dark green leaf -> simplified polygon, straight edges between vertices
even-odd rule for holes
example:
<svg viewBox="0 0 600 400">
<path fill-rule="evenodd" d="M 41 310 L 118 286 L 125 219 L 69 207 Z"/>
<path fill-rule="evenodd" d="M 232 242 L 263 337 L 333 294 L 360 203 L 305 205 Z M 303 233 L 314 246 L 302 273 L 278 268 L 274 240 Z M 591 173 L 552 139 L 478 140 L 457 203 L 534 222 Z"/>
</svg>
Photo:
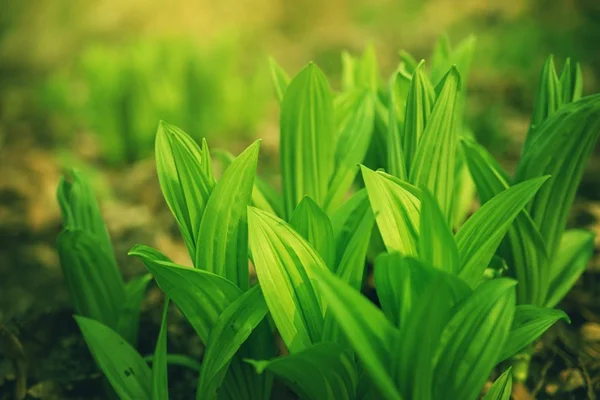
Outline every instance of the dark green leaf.
<svg viewBox="0 0 600 400">
<path fill-rule="evenodd" d="M 332 224 L 327 215 L 310 197 L 305 197 L 299 204 L 292 215 L 290 220 L 290 224 L 294 229 L 298 233 L 315 249 L 329 268 L 334 268 L 335 253 Z"/>
<path fill-rule="evenodd" d="M 508 368 L 501 376 L 497 378 L 493 385 L 488 390 L 483 400 L 510 400 L 512 393 L 512 377 L 511 368 Z"/>
<path fill-rule="evenodd" d="M 152 381 L 153 388 L 152 393 L 152 400 L 168 400 L 169 396 L 168 389 L 167 356 L 167 320 L 169 303 L 169 299 L 166 298 L 164 304 L 160 329 L 156 344 L 152 366 L 152 372 L 153 376 Z"/>
</svg>

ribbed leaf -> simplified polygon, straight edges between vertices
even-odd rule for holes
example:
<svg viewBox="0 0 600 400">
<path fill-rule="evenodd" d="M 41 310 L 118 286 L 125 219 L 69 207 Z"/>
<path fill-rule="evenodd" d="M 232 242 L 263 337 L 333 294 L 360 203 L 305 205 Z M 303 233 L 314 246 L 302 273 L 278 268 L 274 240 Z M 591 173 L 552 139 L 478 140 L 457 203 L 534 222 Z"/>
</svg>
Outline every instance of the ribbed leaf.
<svg viewBox="0 0 600 400">
<path fill-rule="evenodd" d="M 594 95 L 564 106 L 543 122 L 536 130 L 536 137 L 532 139 L 530 146 L 525 151 L 518 165 L 516 177 L 517 182 L 547 174 L 551 175 L 551 179 L 536 195 L 529 208 L 530 214 L 537 225 L 550 253 L 549 256 L 551 260 L 560 244 L 560 240 L 565 228 L 567 217 L 587 161 L 600 134 L 600 95 Z"/>
<path fill-rule="evenodd" d="M 444 217 L 436 201 L 428 191 L 423 191 L 421 198 L 420 225 L 419 248 L 419 258 L 425 262 L 452 274 L 458 274 L 460 267 L 459 255 L 455 239 L 450 227 Z"/>
<path fill-rule="evenodd" d="M 152 365 L 152 400 L 168 400 L 169 396 L 168 389 L 167 356 L 167 320 L 169 303 L 169 299 L 166 298 L 164 304 L 159 334 L 156 344 Z"/>
<path fill-rule="evenodd" d="M 335 210 L 343 203 L 345 196 L 352 185 L 358 171 L 358 164 L 362 163 L 367 152 L 373 131 L 374 115 L 374 104 L 372 95 L 369 91 L 357 89 L 343 94 L 336 100 L 336 116 L 338 120 L 338 136 L 335 157 L 335 169 L 331 180 L 323 208 L 328 212 Z"/>
<path fill-rule="evenodd" d="M 594 248 L 594 234 L 583 230 L 567 230 L 563 236 L 556 257 L 550 267 L 549 287 L 545 304 L 548 307 L 553 307 L 560 302 L 585 270 L 587 265 L 593 254 Z"/>
<path fill-rule="evenodd" d="M 432 398 L 433 360 L 443 330 L 451 315 L 452 307 L 470 293 L 468 286 L 457 278 L 430 267 L 426 267 L 415 260 L 406 260 L 405 265 L 394 265 L 393 267 L 412 270 L 409 274 L 402 274 L 412 282 L 402 281 L 400 287 L 409 289 L 413 298 L 413 303 L 405 320 L 401 322 L 400 334 L 397 338 L 392 365 L 395 377 L 403 396 L 407 398 L 428 400 Z"/>
<path fill-rule="evenodd" d="M 523 210 L 515 219 L 498 251 L 501 257 L 505 259 L 512 270 L 514 275 L 519 282 L 517 289 L 517 299 L 519 304 L 544 304 L 549 282 L 548 265 L 546 247 L 537 227 L 526 210 Z M 481 203 L 484 204 L 496 195 L 509 187 L 509 178 L 501 167 L 483 147 L 470 140 L 464 140 L 462 144 L 467 162 L 478 191 Z"/>
<path fill-rule="evenodd" d="M 229 166 L 215 187 L 207 203 L 205 215 L 201 222 L 196 248 L 195 266 L 223 277 L 229 280 L 245 291 L 248 287 L 248 256 L 247 207 L 250 202 L 257 164 L 260 141 L 256 141 L 237 157 Z"/>
<path fill-rule="evenodd" d="M 484 400 L 510 400 L 512 393 L 512 377 L 511 368 L 509 368 L 499 377 L 498 377 L 494 383 L 487 392 L 483 399 Z"/>
<path fill-rule="evenodd" d="M 498 362 L 504 361 L 526 347 L 540 336 L 555 323 L 562 319 L 570 322 L 569 318 L 563 311 L 550 308 L 543 308 L 531 305 L 517 305 L 510 333 L 499 357 Z"/>
<path fill-rule="evenodd" d="M 431 113 L 428 118 L 424 129 L 418 142 L 410 168 L 410 182 L 418 187 L 428 189 L 435 197 L 447 221 L 451 221 L 452 205 L 454 182 L 456 149 L 458 137 L 456 126 L 456 108 L 459 97 L 460 87 L 460 77 L 457 69 L 453 66 L 435 90 L 439 92 Z"/>
<path fill-rule="evenodd" d="M 403 328 L 406 324 L 413 309 L 423 302 L 425 291 L 435 279 L 442 279 L 453 295 L 456 302 L 469 294 L 470 288 L 460 279 L 409 257 L 404 257 L 398 253 L 381 254 L 376 260 L 376 265 L 374 274 L 375 284 L 381 307 L 387 318 L 395 325 Z"/>
<path fill-rule="evenodd" d="M 272 79 L 274 84 L 277 97 L 280 103 L 282 102 L 288 86 L 290 79 L 286 72 L 281 68 L 274 58 L 270 57 L 269 62 L 271 73 Z"/>
<path fill-rule="evenodd" d="M 406 255 L 416 255 L 418 250 L 417 244 L 419 225 L 419 219 L 420 201 L 404 187 L 399 185 L 381 174 L 362 166 L 362 174 L 379 230 L 386 247 L 389 252 L 397 251 Z"/>
<path fill-rule="evenodd" d="M 74 317 L 97 364 L 109 381 L 119 398 L 124 399 L 150 399 L 152 395 L 152 372 L 140 354 L 120 336 L 107 326 L 95 320 L 79 316 Z"/>
<path fill-rule="evenodd" d="M 456 235 L 456 240 L 461 262 L 460 276 L 472 286 L 477 285 L 481 280 L 483 273 L 512 223 L 548 178 L 544 176 L 523 182 L 501 192 L 483 205 L 473 216 L 469 218 Z"/>
<path fill-rule="evenodd" d="M 126 298 L 125 288 L 113 255 L 106 253 L 105 247 L 98 244 L 97 236 L 80 230 L 67 229 L 58 236 L 58 249 L 61 265 L 71 300 L 76 312 L 81 315 L 96 320 L 113 329 L 117 329 L 119 316 L 123 304 Z"/>
<path fill-rule="evenodd" d="M 306 194 L 323 207 L 334 166 L 334 157 L 335 136 L 333 101 L 327 79 L 317 66 L 311 63 L 300 72 L 291 82 L 286 92 L 281 106 L 280 135 L 282 182 L 285 211 L 285 215 L 288 219 L 297 205 Z"/>
<path fill-rule="evenodd" d="M 290 224 L 294 229 L 298 233 L 315 249 L 329 268 L 334 268 L 335 252 L 333 237 L 333 229 L 328 216 L 310 197 L 305 197 L 296 208 L 290 219 Z"/>
<path fill-rule="evenodd" d="M 213 187 L 211 178 L 205 175 L 206 166 L 202 161 L 202 153 L 198 146 L 186 133 L 174 126 L 161 121 L 158 128 L 155 147 L 157 172 L 162 192 L 169 207 L 176 219 L 192 260 L 196 259 L 196 245 L 202 217 L 205 207 Z"/>
<path fill-rule="evenodd" d="M 254 286 L 227 306 L 215 322 L 209 336 L 202 365 L 197 393 L 199 399 L 215 399 L 230 362 L 236 353 L 265 316 L 268 310 L 259 286 Z"/>
<path fill-rule="evenodd" d="M 389 400 L 398 400 L 402 399 L 389 372 L 390 362 L 390 352 L 394 338 L 398 333 L 391 323 L 387 321 L 383 313 L 365 297 L 325 269 L 321 269 L 317 271 L 319 289 L 328 305 L 328 311 L 333 313 L 333 315 L 364 366 L 370 378 L 381 394 L 382 398 Z"/>
<path fill-rule="evenodd" d="M 294 354 L 269 360 L 261 361 L 247 360 L 255 367 L 258 372 L 269 371 L 281 379 L 302 399 L 318 400 L 323 399 L 355 399 L 355 393 L 358 377 L 353 357 L 346 348 L 336 343 L 320 343 Z"/>
<path fill-rule="evenodd" d="M 413 74 L 406 102 L 406 113 L 404 119 L 404 130 L 402 135 L 403 143 L 403 148 L 406 165 L 406 171 L 409 173 L 417 150 L 417 145 L 425 129 L 427 122 L 432 111 L 435 99 L 435 93 L 431 84 L 424 71 L 424 61 L 421 61 L 417 66 Z"/>
<path fill-rule="evenodd" d="M 434 371 L 433 398 L 466 399 L 476 399 L 496 362 L 509 335 L 510 327 L 515 311 L 515 292 L 514 287 L 517 282 L 507 279 L 501 278 L 485 282 L 476 289 L 471 296 L 461 303 L 455 314 L 445 328 L 439 344 L 436 366 Z"/>
<path fill-rule="evenodd" d="M 203 270 L 183 267 L 173 263 L 149 257 L 147 253 L 137 251 L 137 246 L 130 250 L 129 254 L 140 258 L 165 294 L 175 303 L 198 334 L 203 343 L 207 343 L 210 332 L 215 322 L 228 305 L 241 295 L 241 290 L 231 282 L 217 275 Z"/>
<path fill-rule="evenodd" d="M 393 75 L 390 87 L 390 91 L 388 108 L 389 112 L 389 118 L 387 144 L 388 144 L 387 155 L 387 162 L 388 172 L 392 175 L 404 180 L 408 179 L 406 157 L 404 153 L 403 144 L 404 124 L 407 96 L 410 85 L 410 80 L 403 72 L 398 71 Z"/>
<path fill-rule="evenodd" d="M 293 353 L 300 351 L 321 340 L 325 308 L 313 286 L 317 269 L 327 269 L 323 260 L 309 244 L 285 222 L 269 213 L 250 207 L 248 213 L 249 218 L 250 246 L 256 271 L 265 299 L 274 321 L 288 349 Z"/>
<path fill-rule="evenodd" d="M 213 171 L 212 164 L 212 160 L 210 152 L 208 146 L 208 144 L 205 138 L 202 139 L 201 156 L 202 154 L 201 161 L 201 165 L 204 172 L 204 176 L 208 178 L 209 183 L 210 187 L 214 187 L 216 182 Z"/>
</svg>

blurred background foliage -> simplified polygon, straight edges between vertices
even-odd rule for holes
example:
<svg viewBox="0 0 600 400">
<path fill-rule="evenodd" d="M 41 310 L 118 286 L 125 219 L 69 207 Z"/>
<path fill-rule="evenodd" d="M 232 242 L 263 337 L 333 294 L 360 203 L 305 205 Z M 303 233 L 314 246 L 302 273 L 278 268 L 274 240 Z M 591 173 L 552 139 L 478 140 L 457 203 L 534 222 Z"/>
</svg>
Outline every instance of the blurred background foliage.
<svg viewBox="0 0 600 400">
<path fill-rule="evenodd" d="M 596 0 L 517 0 L 504 2 L 473 0 L 293 0 L 175 0 L 168 2 L 153 0 L 101 0 L 93 2 L 75 2 L 68 0 L 4 0 L 0 17 L 0 135 L 5 141 L 30 135 L 39 143 L 71 154 L 68 159 L 89 157 L 91 151 L 100 163 L 118 167 L 151 155 L 157 121 L 161 118 L 179 126 L 197 138 L 206 137 L 220 145 L 261 136 L 276 149 L 277 108 L 270 82 L 267 59 L 270 54 L 291 74 L 312 59 L 331 76 L 334 87 L 339 86 L 340 52 L 345 49 L 358 54 L 369 42 L 375 46 L 383 72 L 391 72 L 399 62 L 398 50 L 405 49 L 419 57 L 428 57 L 437 38 L 446 32 L 453 43 L 471 34 L 477 35 L 477 46 L 469 82 L 468 121 L 479 139 L 497 154 L 510 150 L 512 141 L 519 141 L 526 131 L 539 71 L 547 54 L 554 53 L 559 64 L 568 56 L 582 63 L 587 93 L 598 90 L 600 75 L 600 52 L 596 51 L 600 36 L 600 3 Z"/>
</svg>

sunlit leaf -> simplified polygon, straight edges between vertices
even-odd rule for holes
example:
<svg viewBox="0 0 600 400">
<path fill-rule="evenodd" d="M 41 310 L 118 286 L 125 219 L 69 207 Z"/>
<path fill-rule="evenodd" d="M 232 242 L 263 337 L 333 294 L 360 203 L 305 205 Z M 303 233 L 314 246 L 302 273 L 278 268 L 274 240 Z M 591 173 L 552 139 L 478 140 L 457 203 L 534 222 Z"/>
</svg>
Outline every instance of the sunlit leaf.
<svg viewBox="0 0 600 400">
<path fill-rule="evenodd" d="M 260 361 L 248 360 L 256 368 L 258 372 L 269 371 L 281 379 L 302 399 L 318 400 L 323 399 L 355 399 L 355 390 L 358 379 L 354 360 L 348 349 L 336 343 L 320 343 L 294 354 L 269 360 Z"/>
<path fill-rule="evenodd" d="M 560 302 L 584 271 L 593 254 L 594 248 L 594 234 L 583 230 L 567 230 L 563 236 L 555 259 L 550 265 L 550 278 L 549 287 L 545 304 L 548 307 L 553 307 Z"/>
<path fill-rule="evenodd" d="M 318 253 L 329 268 L 334 268 L 335 250 L 333 238 L 333 230 L 330 219 L 320 207 L 309 197 L 305 197 L 299 204 L 290 218 L 290 224 Z"/>
<path fill-rule="evenodd" d="M 406 255 L 417 255 L 420 201 L 404 187 L 397 184 L 380 173 L 375 172 L 363 166 L 362 174 L 379 230 L 388 252 L 398 251 Z"/>
<path fill-rule="evenodd" d="M 498 359 L 498 363 L 514 355 L 521 350 L 534 341 L 556 322 L 563 319 L 570 323 L 569 317 L 563 311 L 550 308 L 543 308 L 531 305 L 518 305 L 516 310 L 509 336 Z"/>
<path fill-rule="evenodd" d="M 195 266 L 223 277 L 231 281 L 244 291 L 248 288 L 248 256 L 247 207 L 250 201 L 257 164 L 260 141 L 256 141 L 237 157 L 229 166 L 213 190 L 206 206 L 206 211 L 201 223 L 196 248 Z"/>
<path fill-rule="evenodd" d="M 485 270 L 513 221 L 549 177 L 545 176 L 523 182 L 501 192 L 483 205 L 474 215 L 470 217 L 456 235 L 456 240 L 461 262 L 460 276 L 473 286 L 479 283 Z"/>
<path fill-rule="evenodd" d="M 155 148 L 158 177 L 163 195 L 170 209 L 178 222 L 183 238 L 190 254 L 191 259 L 195 260 L 196 250 L 196 245 L 202 217 L 205 207 L 213 187 L 211 178 L 205 175 L 206 164 L 202 163 L 202 153 L 199 147 L 188 135 L 178 128 L 165 122 L 161 121 L 157 131 Z"/>
<path fill-rule="evenodd" d="M 415 186 L 429 190 L 437 201 L 447 221 L 451 223 L 454 182 L 456 149 L 458 138 L 456 126 L 456 107 L 461 88 L 460 77 L 457 69 L 453 66 L 435 89 L 438 93 L 437 98 L 418 141 L 409 172 L 410 180 Z"/>
<path fill-rule="evenodd" d="M 512 375 L 511 368 L 509 368 L 501 375 L 500 375 L 489 389 L 483 399 L 484 400 L 510 400 L 512 393 Z"/>
<path fill-rule="evenodd" d="M 281 107 L 280 132 L 281 164 L 285 215 L 288 219 L 299 202 L 307 195 L 314 199 L 319 205 L 323 207 L 334 166 L 334 157 L 335 136 L 333 100 L 327 79 L 317 66 L 311 63 L 300 72 L 291 82 L 284 97 Z"/>
<path fill-rule="evenodd" d="M 483 283 L 474 291 L 472 295 L 462 302 L 455 314 L 445 328 L 440 340 L 434 373 L 433 398 L 468 399 L 475 399 L 497 361 L 509 335 L 511 322 L 515 313 L 515 292 L 514 287 L 517 282 L 504 278 L 500 278 Z"/>
<path fill-rule="evenodd" d="M 258 279 L 270 312 L 281 335 L 290 352 L 294 353 L 300 351 L 321 340 L 325 307 L 314 287 L 315 272 L 320 269 L 327 269 L 325 263 L 312 247 L 290 226 L 280 219 L 266 212 L 250 207 L 248 213 L 250 246 Z"/>
</svg>

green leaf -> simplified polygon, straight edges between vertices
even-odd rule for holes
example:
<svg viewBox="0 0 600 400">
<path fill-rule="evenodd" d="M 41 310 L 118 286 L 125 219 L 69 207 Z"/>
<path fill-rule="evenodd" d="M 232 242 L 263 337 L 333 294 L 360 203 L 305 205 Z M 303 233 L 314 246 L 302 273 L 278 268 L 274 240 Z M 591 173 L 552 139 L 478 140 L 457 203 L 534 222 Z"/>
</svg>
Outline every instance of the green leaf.
<svg viewBox="0 0 600 400">
<path fill-rule="evenodd" d="M 356 58 L 346 51 L 342 51 L 341 56 L 342 71 L 341 76 L 341 85 L 343 91 L 347 91 L 355 88 L 356 84 L 356 76 L 357 62 Z"/>
<path fill-rule="evenodd" d="M 73 170 L 65 176 L 61 176 L 57 191 L 57 198 L 61 211 L 63 226 L 67 229 L 84 231 L 94 236 L 96 241 L 97 245 L 103 247 L 105 251 L 109 256 L 114 258 L 113 254 L 113 250 L 108 232 L 104 222 L 92 188 L 81 172 L 76 170 Z"/>
<path fill-rule="evenodd" d="M 113 329 L 117 329 L 119 314 L 126 297 L 125 288 L 113 255 L 107 254 L 105 248 L 98 243 L 97 235 L 79 230 L 66 229 L 58 236 L 58 249 L 61 265 L 71 300 L 76 312 L 81 315 L 99 321 Z"/>
<path fill-rule="evenodd" d="M 504 278 L 500 278 L 483 283 L 476 289 L 470 297 L 463 301 L 445 328 L 439 344 L 434 373 L 433 398 L 466 399 L 476 399 L 496 362 L 509 335 L 511 322 L 515 313 L 515 292 L 514 287 L 517 282 Z"/>
<path fill-rule="evenodd" d="M 399 185 L 382 174 L 361 166 L 363 178 L 378 227 L 386 247 L 389 252 L 397 251 L 406 255 L 417 255 L 418 249 L 417 245 L 419 224 L 420 200 L 404 186 Z"/>
<path fill-rule="evenodd" d="M 417 145 L 424 131 L 434 106 L 435 96 L 434 90 L 424 71 L 424 61 L 421 61 L 417 66 L 413 74 L 406 102 L 406 112 L 404 120 L 404 130 L 402 135 L 403 141 L 403 148 L 406 165 L 406 171 L 409 173 L 417 150 Z"/>
<path fill-rule="evenodd" d="M 334 230 L 336 256 L 333 271 L 336 275 L 346 283 L 358 290 L 361 288 L 364 274 L 366 256 L 370 240 L 371 233 L 374 223 L 374 216 L 368 200 L 366 190 L 361 190 L 355 194 L 333 215 L 331 219 Z"/>
<path fill-rule="evenodd" d="M 140 247 L 136 246 L 130 250 L 129 254 L 138 257 L 152 274 L 161 289 L 175 303 L 198 334 L 203 343 L 207 343 L 210 332 L 215 322 L 228 305 L 241 295 L 241 290 L 231 282 L 217 275 L 203 270 L 183 267 L 174 263 L 150 257 L 143 251 L 137 251 Z"/>
<path fill-rule="evenodd" d="M 174 126 L 161 121 L 158 128 L 155 147 L 157 172 L 162 192 L 169 207 L 176 219 L 192 260 L 196 257 L 196 245 L 203 213 L 213 187 L 212 183 L 214 178 L 207 177 L 205 173 L 206 165 L 202 161 L 202 153 L 199 147 L 185 132 Z"/>
<path fill-rule="evenodd" d="M 325 308 L 313 286 L 315 277 L 318 270 L 327 268 L 324 262 L 309 244 L 285 222 L 269 213 L 250 207 L 248 213 L 250 246 L 256 271 L 265 299 L 274 321 L 284 341 L 291 353 L 300 351 L 321 340 Z"/>
<path fill-rule="evenodd" d="M 320 343 L 294 354 L 269 360 L 246 360 L 256 367 L 257 372 L 269 371 L 281 379 L 302 399 L 318 400 L 323 399 L 345 399 L 350 400 L 355 398 L 355 393 L 358 377 L 353 357 L 346 348 L 336 343 Z"/>
<path fill-rule="evenodd" d="M 556 257 L 550 267 L 550 281 L 545 304 L 548 307 L 553 307 L 560 302 L 585 270 L 587 265 L 593 254 L 594 250 L 594 234 L 583 230 L 567 230 L 563 236 Z"/>
<path fill-rule="evenodd" d="M 367 88 L 374 93 L 378 90 L 379 82 L 379 69 L 374 46 L 372 44 L 368 44 L 365 49 L 361 58 L 357 65 L 356 76 L 356 81 L 357 85 Z"/>
<path fill-rule="evenodd" d="M 264 318 L 268 310 L 259 286 L 254 286 L 231 303 L 227 307 L 215 322 L 210 334 L 207 344 L 199 380 L 198 391 L 198 398 L 205 399 L 211 399 L 216 398 L 217 390 L 221 385 L 229 364 L 234 356 L 253 331 Z"/>
<path fill-rule="evenodd" d="M 307 195 L 314 199 L 319 205 L 323 207 L 327 193 L 334 166 L 334 157 L 335 135 L 333 101 L 328 82 L 325 76 L 316 65 L 311 63 L 306 67 L 292 80 L 284 97 L 281 107 L 280 132 L 281 162 L 285 215 L 288 219 L 299 202 Z"/>
<path fill-rule="evenodd" d="M 195 266 L 223 277 L 231 281 L 244 291 L 249 287 L 248 268 L 248 256 L 247 207 L 250 201 L 257 164 L 260 141 L 256 141 L 243 152 L 231 163 L 215 187 L 207 203 L 205 215 L 201 222 L 196 248 Z"/>
<path fill-rule="evenodd" d="M 208 179 L 210 187 L 214 187 L 216 183 L 212 167 L 212 160 L 208 146 L 208 144 L 205 138 L 203 138 L 202 141 L 201 155 L 202 153 L 201 161 L 201 165 L 205 175 Z"/>
<path fill-rule="evenodd" d="M 477 212 L 470 217 L 457 233 L 455 237 L 461 260 L 461 266 L 460 276 L 472 286 L 479 284 L 485 270 L 506 233 L 515 219 L 549 177 L 545 176 L 523 182 L 501 192 L 483 205 Z"/>
<path fill-rule="evenodd" d="M 188 368 L 195 371 L 199 373 L 201 369 L 201 364 L 192 358 L 186 355 L 178 354 L 167 354 L 165 358 L 167 363 L 167 364 L 180 366 Z M 154 355 L 144 356 L 144 360 L 151 363 L 154 361 Z"/>
<path fill-rule="evenodd" d="M 498 362 L 503 361 L 516 354 L 534 341 L 555 323 L 561 319 L 571 322 L 569 318 L 563 311 L 550 308 L 544 308 L 531 305 L 518 305 L 516 310 L 509 336 L 498 359 Z"/>
<path fill-rule="evenodd" d="M 460 77 L 457 69 L 453 67 L 448 72 L 436 89 L 439 93 L 430 115 L 429 115 L 424 129 L 418 142 L 410 168 L 410 182 L 418 187 L 428 189 L 435 197 L 447 221 L 451 223 L 455 168 L 456 148 L 458 138 L 456 126 L 456 108 L 459 97 L 460 87 Z"/>
<path fill-rule="evenodd" d="M 444 217 L 436 201 L 428 191 L 424 191 L 421 198 L 419 252 L 420 259 L 436 267 L 452 274 L 458 274 L 460 268 L 459 255 L 455 239 L 450 227 Z"/>
<path fill-rule="evenodd" d="M 545 244 L 536 225 L 531 218 L 527 210 L 523 210 L 515 219 L 498 251 L 501 257 L 505 259 L 512 269 L 514 275 L 519 282 L 517 289 L 517 300 L 519 304 L 544 304 L 545 298 L 548 288 L 549 279 L 547 254 Z M 502 168 L 483 147 L 470 140 L 464 140 L 462 144 L 467 162 L 478 191 L 481 203 L 484 204 L 496 195 L 509 187 L 509 178 Z"/>
<path fill-rule="evenodd" d="M 498 377 L 494 383 L 489 389 L 482 400 L 510 400 L 512 393 L 512 375 L 511 368 L 508 368 L 503 374 Z"/>
<path fill-rule="evenodd" d="M 117 331 L 134 346 L 137 342 L 141 304 L 143 302 L 147 287 L 152 278 L 150 274 L 143 274 L 145 275 L 133 279 L 126 284 L 125 289 L 125 300 L 120 309 L 118 318 Z"/>
<path fill-rule="evenodd" d="M 164 304 L 159 335 L 157 339 L 152 366 L 152 400 L 164 400 L 169 398 L 168 387 L 167 358 L 167 320 L 169 303 L 169 299 L 166 298 Z"/>
<path fill-rule="evenodd" d="M 404 280 L 398 288 L 409 289 L 412 302 L 407 314 L 400 324 L 400 333 L 397 338 L 392 360 L 392 367 L 395 378 L 404 397 L 425 400 L 432 398 L 433 360 L 443 330 L 451 315 L 452 307 L 471 292 L 467 285 L 459 279 L 436 269 L 422 265 L 416 260 L 408 259 L 403 263 L 391 267 L 409 269 L 410 273 L 402 273 Z M 405 312 L 407 304 L 401 304 Z"/>
<path fill-rule="evenodd" d="M 345 196 L 352 185 L 358 170 L 358 165 L 363 162 L 372 137 L 374 120 L 374 105 L 372 94 L 368 91 L 358 89 L 341 95 L 336 100 L 336 115 L 340 120 L 338 124 L 338 136 L 335 157 L 335 167 L 324 204 L 324 208 L 328 213 L 338 208 L 343 202 Z"/>
<path fill-rule="evenodd" d="M 431 55 L 431 81 L 437 84 L 443 77 L 446 71 L 454 64 L 451 60 L 452 54 L 451 46 L 449 38 L 447 34 L 441 34 L 435 45 Z"/>
<path fill-rule="evenodd" d="M 394 325 L 402 327 L 406 324 L 413 309 L 423 302 L 423 294 L 435 279 L 443 279 L 446 286 L 450 288 L 456 302 L 470 293 L 469 287 L 460 279 L 410 257 L 404 257 L 398 253 L 381 254 L 376 260 L 374 274 L 375 284 L 381 307 L 386 316 Z"/>
<path fill-rule="evenodd" d="M 134 348 L 115 332 L 105 325 L 95 320 L 79 316 L 74 317 L 97 364 L 109 381 L 119 398 L 124 399 L 148 399 L 152 397 L 152 372 L 144 360 Z"/>
<path fill-rule="evenodd" d="M 600 94 L 583 98 L 564 106 L 547 119 L 536 129 L 537 133 L 524 153 L 517 167 L 516 182 L 547 174 L 551 175 L 549 181 L 536 195 L 529 207 L 530 214 L 537 225 L 549 251 L 549 258 L 553 259 L 560 244 L 560 240 L 564 231 L 568 215 L 588 159 L 600 134 Z"/>
<path fill-rule="evenodd" d="M 333 239 L 333 229 L 328 216 L 308 195 L 299 204 L 292 215 L 290 220 L 290 224 L 294 229 L 298 233 L 315 249 L 329 268 L 334 268 L 335 251 Z"/>
<path fill-rule="evenodd" d="M 274 58 L 269 57 L 269 62 L 271 73 L 272 79 L 274 84 L 277 97 L 280 103 L 282 102 L 288 86 L 290 79 L 286 72 L 281 68 Z"/>
<path fill-rule="evenodd" d="M 389 112 L 388 134 L 387 141 L 388 146 L 387 155 L 387 162 L 388 172 L 392 175 L 407 181 L 407 165 L 406 158 L 403 147 L 403 137 L 405 112 L 408 90 L 410 86 L 410 81 L 405 75 L 400 72 L 396 72 L 393 76 L 391 84 L 388 108 Z"/>
<path fill-rule="evenodd" d="M 383 313 L 365 297 L 325 269 L 320 269 L 315 271 L 317 273 L 319 289 L 327 303 L 328 309 L 333 315 L 367 371 L 371 379 L 385 399 L 402 399 L 389 373 L 390 359 L 390 352 L 394 338 L 399 333 L 388 320 Z"/>
</svg>

